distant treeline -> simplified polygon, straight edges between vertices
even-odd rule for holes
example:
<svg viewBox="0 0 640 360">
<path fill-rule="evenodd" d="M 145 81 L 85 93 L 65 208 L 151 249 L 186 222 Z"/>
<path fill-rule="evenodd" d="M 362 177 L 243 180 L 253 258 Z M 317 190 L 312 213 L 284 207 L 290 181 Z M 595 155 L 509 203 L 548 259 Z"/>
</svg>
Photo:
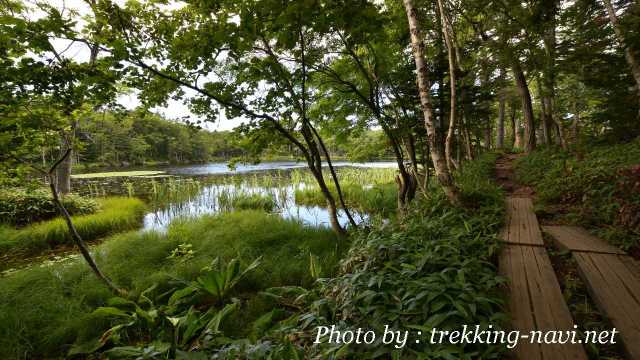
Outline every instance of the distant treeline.
<svg viewBox="0 0 640 360">
<path fill-rule="evenodd" d="M 153 162 L 182 163 L 193 163 L 210 161 L 242 155 L 242 150 L 234 140 L 234 134 L 229 131 L 218 131 L 214 132 L 201 129 L 197 127 L 164 119 L 158 115 L 150 113 L 132 112 L 122 115 L 106 112 L 95 114 L 95 118 L 80 122 L 76 133 L 81 145 L 77 155 L 77 162 L 110 166 L 137 165 Z"/>
<path fill-rule="evenodd" d="M 116 113 L 106 111 L 94 114 L 89 118 L 80 120 L 76 132 L 79 147 L 75 153 L 75 164 L 112 167 L 164 163 L 179 164 L 226 160 L 246 155 L 243 144 L 248 140 L 233 131 L 210 131 L 196 126 L 165 119 L 156 114 L 139 111 Z M 393 156 L 386 143 L 386 138 L 382 132 L 377 130 L 362 130 L 352 137 L 334 136 L 327 136 L 326 144 L 330 152 L 338 159 L 347 159 L 353 161 L 368 161 L 389 158 Z M 261 155 L 265 158 L 298 158 L 296 148 L 284 145 L 267 149 Z M 52 149 L 50 154 L 42 156 L 54 156 L 58 154 Z"/>
</svg>

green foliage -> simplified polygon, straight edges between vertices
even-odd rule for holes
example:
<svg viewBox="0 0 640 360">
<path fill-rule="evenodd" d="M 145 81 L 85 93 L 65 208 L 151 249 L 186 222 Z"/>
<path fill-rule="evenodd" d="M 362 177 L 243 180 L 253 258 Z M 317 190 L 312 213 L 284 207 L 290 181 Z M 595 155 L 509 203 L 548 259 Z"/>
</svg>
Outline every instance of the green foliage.
<svg viewBox="0 0 640 360">
<path fill-rule="evenodd" d="M 91 313 L 93 317 L 103 317 L 113 319 L 115 324 L 100 336 L 73 346 L 68 355 L 86 354 L 96 352 L 107 344 L 121 345 L 107 350 L 104 354 L 110 357 L 118 355 L 126 358 L 140 356 L 151 351 L 157 356 L 174 352 L 178 349 L 189 350 L 194 342 L 201 344 L 213 341 L 223 334 L 221 328 L 224 320 L 232 313 L 240 308 L 240 301 L 222 302 L 237 283 L 248 273 L 259 265 L 258 259 L 241 271 L 239 262 L 233 258 L 224 269 L 218 270 L 207 269 L 187 287 L 175 288 L 158 296 L 155 300 L 149 299 L 157 285 L 152 286 L 141 293 L 136 302 L 119 297 L 109 299 L 108 306 L 100 307 Z M 218 306 L 210 306 L 207 310 L 202 310 L 207 303 L 197 302 L 198 310 L 193 304 L 199 292 L 215 297 Z M 144 339 L 145 344 L 141 345 L 137 339 Z M 128 345 L 134 341 L 136 346 Z"/>
<path fill-rule="evenodd" d="M 39 221 L 51 219 L 59 214 L 57 207 L 53 200 L 49 189 L 42 188 L 36 189 L 14 188 L 4 188 L 0 190 L 0 218 L 5 224 L 14 225 L 24 225 Z M 63 204 L 69 213 L 73 215 L 84 215 L 94 213 L 99 209 L 99 205 L 95 200 L 83 197 L 73 194 L 68 194 L 61 198 Z"/>
<path fill-rule="evenodd" d="M 498 250 L 498 232 L 502 225 L 503 207 L 501 191 L 485 177 L 492 171 L 495 155 L 481 157 L 480 161 L 465 163 L 462 173 L 456 174 L 463 192 L 473 194 L 467 198 L 475 199 L 475 208 L 467 210 L 450 206 L 443 193 L 435 187 L 429 199 L 416 204 L 404 218 L 355 234 L 348 254 L 341 262 L 340 276 L 324 280 L 318 289 L 311 291 L 306 290 L 274 292 L 273 296 L 284 303 L 302 301 L 307 303 L 304 311 L 285 321 L 258 342 L 237 342 L 227 346 L 217 353 L 218 358 L 332 358 L 369 358 L 376 357 L 409 359 L 418 358 L 441 359 L 500 359 L 507 349 L 501 344 L 470 344 L 462 345 L 417 343 L 411 336 L 402 350 L 376 343 L 372 346 L 313 344 L 316 326 L 336 323 L 337 329 L 354 329 L 361 327 L 382 333 L 386 324 L 396 331 L 410 331 L 415 334 L 419 330 L 425 335 L 434 327 L 443 330 L 461 329 L 464 324 L 478 324 L 485 330 L 490 323 L 495 330 L 505 324 L 506 316 L 503 312 L 504 302 L 501 291 L 504 280 L 498 276 L 492 261 Z"/>
<path fill-rule="evenodd" d="M 122 234 L 109 239 L 94 249 L 96 259 L 102 270 L 118 284 L 131 290 L 132 299 L 148 314 L 163 304 L 178 290 L 189 286 L 200 277 L 207 277 L 209 272 L 236 274 L 228 277 L 236 287 L 226 286 L 228 297 L 241 299 L 237 310 L 218 318 L 214 324 L 227 336 L 246 337 L 264 327 L 270 327 L 271 322 L 264 318 L 253 328 L 252 323 L 273 310 L 272 321 L 280 320 L 283 315 L 273 308 L 277 302 L 258 293 L 274 286 L 309 286 L 314 280 L 309 268 L 309 256 L 313 253 L 321 267 L 321 277 L 335 275 L 337 262 L 347 244 L 328 229 L 317 229 L 259 211 L 242 211 L 181 222 L 171 226 L 166 234 L 151 232 Z M 113 296 L 95 277 L 83 262 L 75 259 L 64 262 L 21 270 L 0 279 L 0 358 L 9 359 L 63 356 L 73 344 L 89 346 L 107 330 L 117 325 L 108 314 L 91 314 L 98 307 L 119 307 L 108 301 Z M 178 302 L 178 295 L 174 296 L 175 305 L 189 306 L 191 300 L 206 307 L 193 309 L 191 317 L 199 319 L 211 309 L 207 319 L 211 319 L 227 305 L 212 304 L 206 297 L 191 297 L 191 292 Z M 188 262 L 179 258 L 167 259 L 178 246 L 185 243 L 192 244 L 193 256 Z M 118 344 L 138 343 L 140 333 L 133 327 L 122 333 Z M 243 270 L 261 255 L 261 265 L 250 272 L 228 270 L 228 265 L 236 258 Z M 180 338 L 185 338 L 184 334 L 190 321 L 180 320 Z M 139 348 L 119 348 L 118 352 L 128 351 L 141 357 Z M 145 295 L 154 305 L 139 300 Z M 237 276 L 244 273 L 245 278 L 238 282 Z M 218 257 L 220 268 L 212 263 Z M 163 350 L 157 343 L 154 351 Z M 159 334 L 147 328 L 146 333 Z"/>
<path fill-rule="evenodd" d="M 130 198 L 113 197 L 97 200 L 97 204 L 101 210 L 93 214 L 85 215 L 77 215 L 72 217 L 75 226 L 85 241 L 92 241 L 108 235 L 132 229 L 139 226 L 146 210 L 144 203 L 140 199 Z M 30 225 L 20 229 L 0 228 L 0 253 L 15 252 L 23 254 L 34 254 L 63 245 L 73 245 L 73 239 L 63 218 L 59 217 L 54 219 Z"/>
<path fill-rule="evenodd" d="M 540 201 L 547 206 L 557 205 L 564 221 L 590 227 L 618 227 L 601 230 L 601 235 L 624 248 L 639 245 L 640 231 L 637 227 L 638 219 L 633 218 L 640 206 L 640 193 L 632 187 L 637 178 L 632 169 L 639 164 L 640 154 L 640 141 L 636 140 L 625 144 L 589 146 L 579 160 L 575 155 L 552 148 L 540 150 L 520 159 L 516 164 L 516 173 L 520 181 L 535 186 Z"/>
</svg>

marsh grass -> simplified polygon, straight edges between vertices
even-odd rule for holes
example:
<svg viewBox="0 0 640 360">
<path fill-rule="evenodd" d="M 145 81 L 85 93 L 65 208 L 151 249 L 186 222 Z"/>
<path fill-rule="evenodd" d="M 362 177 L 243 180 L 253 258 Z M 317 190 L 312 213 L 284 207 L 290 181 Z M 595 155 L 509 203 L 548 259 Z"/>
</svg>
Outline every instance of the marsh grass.
<svg viewBox="0 0 640 360">
<path fill-rule="evenodd" d="M 397 187 L 393 184 L 389 183 L 366 186 L 352 183 L 346 183 L 341 186 L 348 207 L 352 208 L 364 213 L 373 213 L 388 216 L 394 213 L 397 207 Z M 306 187 L 295 191 L 295 202 L 300 205 L 311 206 L 325 206 L 326 200 L 318 187 Z M 337 198 L 337 192 L 334 186 L 329 185 L 330 190 Z"/>
<path fill-rule="evenodd" d="M 92 241 L 111 234 L 133 229 L 140 226 L 146 207 L 141 200 L 133 198 L 112 197 L 97 200 L 101 210 L 93 214 L 73 216 L 74 225 L 85 241 Z M 0 253 L 16 252 L 25 255 L 33 255 L 48 249 L 53 249 L 58 246 L 72 244 L 73 240 L 64 220 L 61 217 L 37 223 L 18 229 L 7 227 L 0 228 Z"/>
<path fill-rule="evenodd" d="M 218 198 L 219 206 L 222 208 L 238 210 L 248 210 L 252 209 L 257 210 L 263 210 L 271 213 L 277 206 L 274 196 L 270 194 L 263 194 L 253 193 L 251 194 L 234 192 L 232 193 L 227 193 L 221 194 Z"/>
<path fill-rule="evenodd" d="M 288 220 L 260 211 L 241 211 L 215 216 L 206 216 L 196 220 L 185 220 L 173 223 L 165 234 L 153 232 L 134 232 L 118 235 L 96 247 L 94 253 L 100 266 L 118 285 L 129 288 L 133 297 L 153 284 L 158 283 L 158 294 L 180 282 L 192 280 L 217 257 L 224 262 L 236 257 L 245 265 L 262 255 L 261 265 L 235 288 L 233 296 L 242 299 L 242 309 L 224 325 L 229 333 L 248 334 L 252 328 L 251 323 L 275 306 L 270 300 L 259 295 L 259 291 L 273 286 L 292 285 L 310 286 L 314 280 L 309 270 L 310 254 L 321 262 L 322 276 L 334 276 L 337 262 L 348 245 L 344 239 L 338 239 L 330 230 L 305 226 L 298 221 Z M 0 359 L 37 358 L 63 356 L 74 342 L 99 336 L 110 326 L 103 318 L 89 315 L 94 308 L 106 305 L 106 300 L 112 296 L 81 261 L 73 260 L 22 270 L 0 279 Z M 189 244 L 193 252 L 187 261 L 170 256 L 180 244 Z"/>
</svg>

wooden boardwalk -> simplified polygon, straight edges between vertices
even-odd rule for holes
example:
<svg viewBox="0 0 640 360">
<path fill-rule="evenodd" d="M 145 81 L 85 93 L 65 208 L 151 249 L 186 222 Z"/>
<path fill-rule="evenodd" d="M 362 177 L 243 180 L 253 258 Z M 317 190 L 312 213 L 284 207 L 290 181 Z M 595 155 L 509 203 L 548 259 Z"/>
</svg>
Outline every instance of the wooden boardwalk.
<svg viewBox="0 0 640 360">
<path fill-rule="evenodd" d="M 601 310 L 620 333 L 619 335 L 629 359 L 640 359 L 640 270 L 637 262 L 619 250 L 579 228 L 563 226 L 550 226 L 544 228 L 545 232 L 550 233 L 558 245 L 573 252 L 573 256 L 576 261 L 581 278 L 585 281 L 591 296 Z"/>
<path fill-rule="evenodd" d="M 506 245 L 500 256 L 500 264 L 501 274 L 509 279 L 510 309 L 513 329 L 525 334 L 535 330 L 543 331 L 556 330 L 573 330 L 573 320 L 564 299 L 549 258 L 544 247 L 515 245 Z M 515 355 L 517 359 L 525 360 L 544 359 L 588 359 L 581 345 L 575 344 L 532 344 L 523 338 L 515 349 Z"/>
<path fill-rule="evenodd" d="M 544 246 L 544 243 L 538 222 L 533 209 L 533 205 L 531 199 L 525 198 L 509 197 L 506 202 L 507 218 L 506 225 L 502 233 L 502 238 L 506 243 L 511 244 L 525 245 Z"/>
<path fill-rule="evenodd" d="M 599 239 L 580 227 L 570 226 L 543 226 L 544 231 L 552 236 L 556 245 L 561 249 L 571 251 L 582 251 L 595 253 L 612 254 L 617 254 L 626 255 L 623 251 Z"/>
<path fill-rule="evenodd" d="M 507 198 L 507 222 L 502 234 L 502 239 L 506 244 L 501 253 L 499 263 L 500 272 L 507 278 L 509 289 L 509 303 L 513 329 L 521 331 L 521 335 L 536 330 L 540 331 L 555 330 L 573 330 L 574 323 L 567 305 L 564 299 L 549 258 L 546 252 L 539 224 L 535 215 L 531 198 Z M 588 359 L 582 346 L 578 344 L 533 344 L 529 341 L 521 341 L 513 352 L 517 359 L 523 360 Z"/>
</svg>

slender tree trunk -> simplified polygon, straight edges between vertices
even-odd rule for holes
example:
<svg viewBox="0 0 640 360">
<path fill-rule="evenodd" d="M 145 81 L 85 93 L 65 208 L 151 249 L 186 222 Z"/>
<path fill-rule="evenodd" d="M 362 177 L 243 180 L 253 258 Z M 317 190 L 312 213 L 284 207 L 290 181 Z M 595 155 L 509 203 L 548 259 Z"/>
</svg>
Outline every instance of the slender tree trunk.
<svg viewBox="0 0 640 360">
<path fill-rule="evenodd" d="M 462 105 L 460 113 L 460 119 L 461 131 L 464 137 L 465 153 L 466 153 L 465 158 L 467 160 L 474 160 L 474 154 L 472 144 L 471 136 L 466 120 L 465 94 L 467 94 L 463 86 L 460 92 L 460 102 Z"/>
<path fill-rule="evenodd" d="M 635 55 L 627 42 L 618 22 L 618 19 L 613 6 L 611 0 L 603 0 L 612 26 L 617 38 L 624 50 L 625 58 L 629 66 L 636 83 L 636 89 L 639 102 L 640 100 L 640 64 L 637 59 Z"/>
<path fill-rule="evenodd" d="M 418 85 L 421 105 L 423 112 L 428 141 L 430 147 L 432 160 L 434 164 L 436 175 L 440 184 L 443 188 L 449 200 L 456 205 L 460 203 L 458 190 L 454 183 L 442 153 L 436 141 L 436 131 L 434 123 L 433 109 L 429 92 L 430 88 L 430 82 L 428 78 L 428 68 L 424 56 L 424 45 L 422 41 L 420 27 L 418 22 L 416 10 L 413 4 L 413 0 L 403 0 L 408 20 L 411 37 L 414 59 L 416 64 Z"/>
<path fill-rule="evenodd" d="M 574 101 L 573 110 L 574 114 L 574 116 L 572 124 L 572 132 L 573 144 L 577 144 L 579 140 L 579 136 L 580 116 L 578 108 L 577 110 L 577 106 Z"/>
<path fill-rule="evenodd" d="M 335 199 L 326 184 L 322 171 L 322 163 L 319 149 L 309 125 L 306 121 L 302 122 L 301 132 L 309 150 L 309 155 L 307 158 L 308 165 L 318 184 L 322 193 L 326 200 L 330 223 L 333 230 L 338 234 L 343 235 L 347 233 L 339 222 L 337 208 Z"/>
<path fill-rule="evenodd" d="M 497 149 L 504 149 L 505 124 L 505 100 L 504 95 L 500 95 L 499 102 L 497 131 L 496 146 Z"/>
<path fill-rule="evenodd" d="M 453 158 L 452 150 L 456 121 L 457 117 L 456 112 L 456 75 L 457 63 L 456 54 L 453 43 L 453 30 L 446 11 L 443 4 L 443 0 L 437 0 L 441 24 L 447 50 L 450 82 L 450 100 L 449 121 L 449 125 L 445 143 L 445 154 L 447 165 L 450 171 L 454 170 L 458 167 L 456 162 Z"/>
<path fill-rule="evenodd" d="M 517 145 L 516 138 L 517 134 L 516 113 L 516 108 L 514 104 L 510 102 L 510 108 L 511 112 L 510 119 L 511 130 L 510 135 L 511 144 L 511 148 L 515 148 L 518 147 Z"/>
<path fill-rule="evenodd" d="M 73 143 L 74 141 L 75 123 L 69 133 L 62 134 L 62 144 L 61 149 L 68 148 L 70 152 L 68 156 L 64 156 L 63 161 L 55 168 L 55 179 L 57 191 L 61 194 L 67 194 L 71 192 L 71 178 L 73 154 Z M 62 157 L 67 150 L 64 150 L 58 155 Z"/>
<path fill-rule="evenodd" d="M 516 86 L 522 103 L 522 107 L 524 127 L 524 142 L 523 147 L 526 153 L 529 153 L 535 149 L 536 145 L 535 123 L 531 97 L 526 78 L 522 69 L 520 63 L 515 54 L 511 53 L 510 58 L 512 69 L 516 82 Z"/>
<path fill-rule="evenodd" d="M 51 168 L 48 173 L 48 180 L 53 200 L 64 219 L 68 229 L 71 234 L 74 241 L 80 250 L 82 256 L 97 277 L 101 281 L 115 294 L 121 296 L 126 295 L 125 291 L 117 287 L 107 276 L 103 274 L 93 258 L 88 247 L 78 232 L 74 224 L 70 215 L 65 207 L 59 197 L 59 190 L 56 185 L 56 178 L 54 174 L 57 170 L 58 166 L 62 164 L 71 154 L 72 151 L 70 147 L 65 153 Z"/>
<path fill-rule="evenodd" d="M 321 148 L 324 153 L 334 183 L 339 200 L 344 211 L 350 223 L 354 228 L 358 227 L 349 210 L 344 199 L 343 193 L 336 173 L 332 163 L 330 155 L 322 139 L 314 127 L 310 123 L 309 125 L 317 140 Z"/>
<path fill-rule="evenodd" d="M 549 126 L 549 120 L 547 114 L 548 109 L 547 108 L 545 98 L 543 94 L 543 89 L 542 82 L 538 76 L 536 79 L 538 90 L 538 95 L 540 102 L 540 122 L 542 130 L 542 142 L 545 146 L 551 144 L 551 140 L 550 135 L 551 137 Z"/>
</svg>

